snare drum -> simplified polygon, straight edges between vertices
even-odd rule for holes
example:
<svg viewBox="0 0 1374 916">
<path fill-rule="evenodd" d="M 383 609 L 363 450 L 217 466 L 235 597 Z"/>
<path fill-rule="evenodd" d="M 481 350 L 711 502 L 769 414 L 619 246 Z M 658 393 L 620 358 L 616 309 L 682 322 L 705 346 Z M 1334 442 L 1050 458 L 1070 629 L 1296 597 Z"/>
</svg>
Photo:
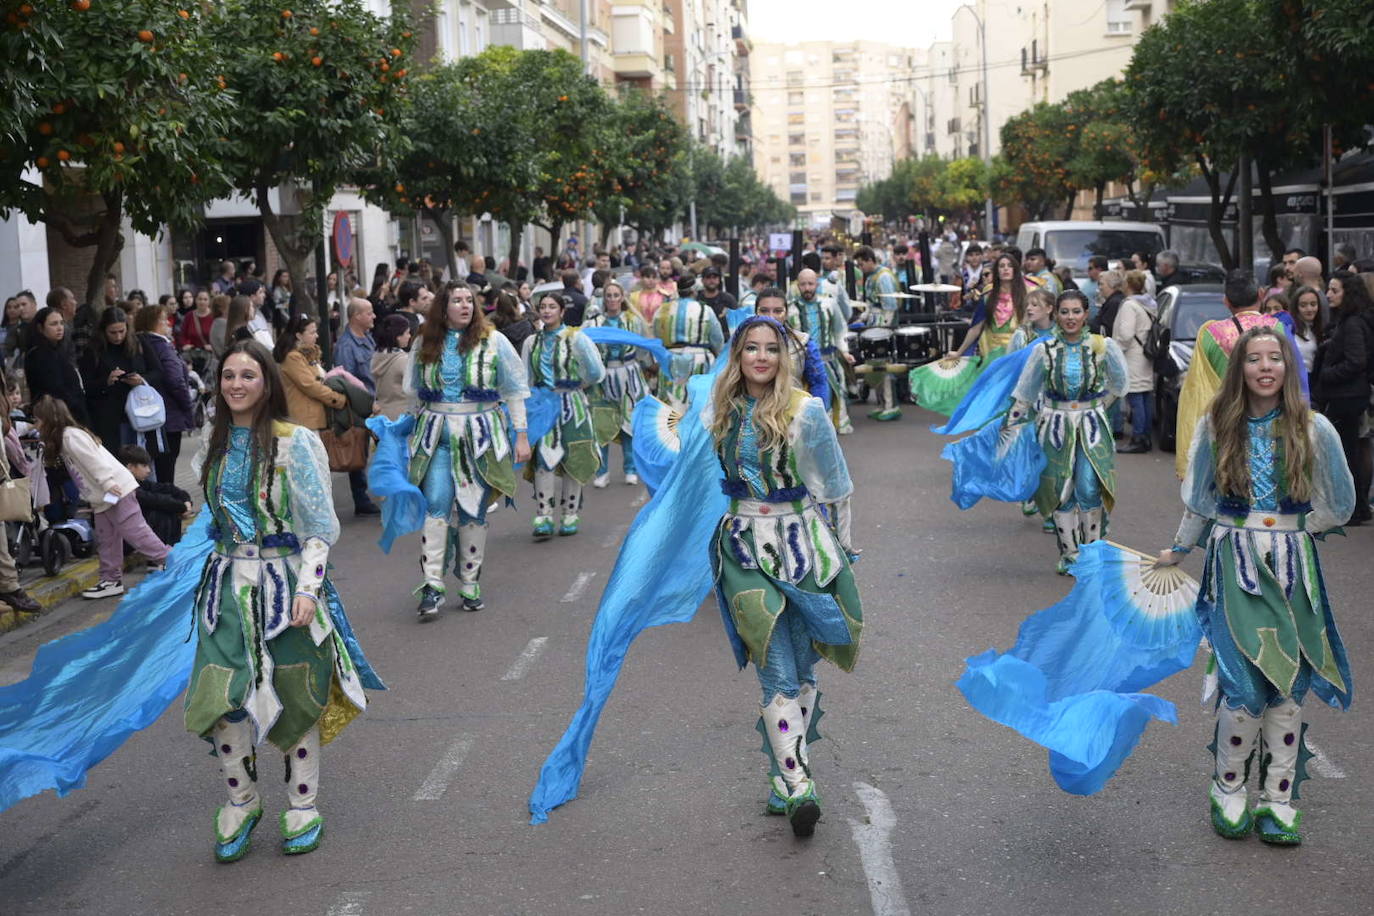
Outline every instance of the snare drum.
<svg viewBox="0 0 1374 916">
<path fill-rule="evenodd" d="M 911 364 L 917 364 L 927 359 L 931 341 L 931 329 L 926 326 L 904 326 L 896 329 L 894 345 L 896 362 Z"/>
<path fill-rule="evenodd" d="M 885 363 L 891 360 L 893 353 L 893 345 L 894 331 L 889 328 L 868 328 L 858 333 L 858 356 L 860 361 L 866 363 Z"/>
<path fill-rule="evenodd" d="M 858 361 L 860 354 L 859 333 L 856 331 L 848 331 L 845 335 L 845 340 L 847 352 L 851 353 Z"/>
</svg>

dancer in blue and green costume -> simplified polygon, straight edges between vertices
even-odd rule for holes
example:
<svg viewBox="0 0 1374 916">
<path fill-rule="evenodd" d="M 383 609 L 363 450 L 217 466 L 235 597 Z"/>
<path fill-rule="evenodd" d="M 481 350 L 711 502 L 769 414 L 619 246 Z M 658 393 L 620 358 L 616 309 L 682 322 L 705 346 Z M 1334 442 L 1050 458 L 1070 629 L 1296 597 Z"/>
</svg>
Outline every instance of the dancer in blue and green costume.
<svg viewBox="0 0 1374 916">
<path fill-rule="evenodd" d="M 680 410 L 686 402 L 686 380 L 694 375 L 707 374 L 724 347 L 724 335 L 720 322 L 712 309 L 696 300 L 694 293 L 695 278 L 689 276 L 678 279 L 678 299 L 663 302 L 654 317 L 654 333 L 672 353 L 671 370 L 660 382 L 658 394 L 661 400 Z"/>
<path fill-rule="evenodd" d="M 532 533 L 539 541 L 553 536 L 555 506 L 561 515 L 557 530 L 560 536 L 576 535 L 579 528 L 583 486 L 593 479 L 602 460 L 587 390 L 603 380 L 605 369 L 596 345 L 576 328 L 563 326 L 564 300 L 557 293 L 544 293 L 535 303 L 539 327 L 524 343 L 522 356 L 531 385 L 551 390 L 559 400 L 559 412 L 552 429 L 536 443 L 531 461 L 526 466 L 525 477 L 534 483 L 536 507 Z"/>
<path fill-rule="evenodd" d="M 232 863 L 248 852 L 251 834 L 264 812 L 258 789 L 256 746 L 266 740 L 285 755 L 289 807 L 279 816 L 285 854 L 309 853 L 320 845 L 324 823 L 317 807 L 321 751 L 367 704 L 364 688 L 383 689 L 359 648 L 328 573 L 328 552 L 339 535 L 327 455 L 315 431 L 288 423 L 282 382 L 269 352 L 252 340 L 231 345 L 221 363 L 215 423 L 193 465 L 201 479 L 212 520 L 210 535 L 216 546 L 207 558 L 193 602 L 197 647 L 183 709 L 187 729 L 211 742 L 230 798 L 215 816 L 215 857 Z"/>
<path fill-rule="evenodd" d="M 1301 364 L 1288 337 L 1273 327 L 1247 329 L 1236 343 L 1218 394 L 1197 424 L 1182 489 L 1185 511 L 1172 547 L 1160 554 L 1160 565 L 1175 564 L 1197 544 L 1207 551 L 1196 609 L 1213 654 L 1218 692 L 1214 772 L 1209 791 L 1212 827 L 1225 838 L 1242 838 L 1253 828 L 1264 842 L 1280 845 L 1300 844 L 1301 812 L 1292 804 L 1306 775 L 1302 704 L 1310 691 L 1332 706 L 1348 709 L 1353 689 L 1349 661 L 1334 620 L 1316 541 L 1346 522 L 1356 506 L 1354 483 L 1332 423 L 1308 408 L 1300 386 Z M 1259 805 L 1248 810 L 1246 787 L 1258 738 Z"/>
<path fill-rule="evenodd" d="M 702 421 L 713 435 L 724 478 L 721 485 L 730 501 L 713 540 L 711 554 L 717 595 L 726 630 L 740 666 L 754 662 L 762 690 L 760 730 L 771 758 L 769 813 L 787 815 L 797 836 L 809 836 L 821 814 L 807 751 L 809 733 L 819 717 L 815 662 L 822 657 L 849 672 L 857 662 L 863 612 L 850 564 L 848 511 L 825 512 L 821 506 L 846 507 L 853 488 L 835 431 L 823 403 L 792 385 L 785 326 L 770 318 L 753 317 L 737 329 Z"/>
<path fill-rule="evenodd" d="M 609 462 L 610 444 L 618 440 L 622 450 L 622 467 L 626 484 L 636 486 L 639 482 L 634 463 L 632 415 L 635 404 L 650 391 L 643 370 L 643 360 L 650 358 L 638 348 L 620 344 L 598 345 L 606 373 L 591 398 L 593 421 L 600 450 L 600 463 L 594 485 L 602 488 L 609 482 Z M 639 314 L 629 307 L 623 287 L 615 281 L 608 281 L 603 290 L 603 311 L 584 322 L 584 327 L 605 327 L 616 328 L 641 336 L 647 336 L 647 324 Z"/>
<path fill-rule="evenodd" d="M 868 327 L 891 328 L 896 322 L 900 292 L 895 274 L 887 267 L 881 265 L 875 252 L 870 246 L 862 246 L 855 251 L 855 262 L 862 275 L 864 296 L 867 307 L 865 322 Z M 901 418 L 901 412 L 896 400 L 895 382 L 891 373 L 884 371 L 878 385 L 879 393 L 879 408 L 868 415 L 872 418 L 879 421 L 893 421 Z"/>
<path fill-rule="evenodd" d="M 1127 381 L 1125 358 L 1115 341 L 1085 331 L 1088 305 L 1083 294 L 1072 290 L 1057 297 L 1055 335 L 1033 347 L 1013 393 L 1013 404 L 1002 424 L 1010 431 L 1034 421 L 1036 434 L 1048 461 L 1034 497 L 1037 509 L 1054 521 L 1060 556 L 1056 570 L 1064 575 L 1077 556 L 1079 544 L 1098 540 L 1105 532 L 1106 521 L 1115 501 L 1115 448 L 1105 410 L 1125 393 Z"/>
<path fill-rule="evenodd" d="M 816 344 L 821 354 L 828 378 L 828 386 L 833 395 L 830 407 L 832 421 L 841 435 L 853 433 L 847 407 L 845 376 L 845 365 L 854 363 L 846 342 L 847 324 L 835 298 L 820 293 L 817 274 L 809 269 L 803 269 L 798 275 L 796 283 L 797 295 L 789 302 L 787 324 L 806 333 Z"/>
<path fill-rule="evenodd" d="M 420 488 L 427 503 L 421 541 L 421 581 L 417 612 L 421 621 L 433 621 L 447 598 L 443 571 L 451 564 L 460 582 L 459 593 L 465 610 L 476 611 L 484 607 L 479 579 L 485 555 L 488 508 L 499 499 L 513 500 L 516 492 L 515 464 L 529 459 L 525 401 L 529 394 L 524 365 L 505 335 L 494 329 L 476 303 L 473 289 L 463 282 L 448 282 L 435 298 L 417 341 L 413 343 L 403 385 L 419 404 L 408 443 L 410 482 Z"/>
</svg>

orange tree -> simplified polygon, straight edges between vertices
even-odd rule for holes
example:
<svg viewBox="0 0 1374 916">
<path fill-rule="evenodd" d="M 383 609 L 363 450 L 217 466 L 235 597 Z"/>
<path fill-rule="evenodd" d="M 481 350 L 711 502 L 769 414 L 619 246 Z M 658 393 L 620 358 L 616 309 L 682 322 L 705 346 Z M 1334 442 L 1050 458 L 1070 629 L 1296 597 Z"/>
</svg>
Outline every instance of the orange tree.
<svg viewBox="0 0 1374 916">
<path fill-rule="evenodd" d="M 605 133 L 606 154 L 597 162 L 602 174 L 602 194 L 593 209 L 605 232 L 622 221 L 643 235 L 654 239 L 675 223 L 683 212 L 691 192 L 689 165 L 689 136 L 662 100 L 637 89 L 627 89 L 613 102 L 610 127 Z"/>
<path fill-rule="evenodd" d="M 201 220 L 204 203 L 228 189 L 221 161 L 234 93 L 227 89 L 202 8 L 194 4 L 151 0 L 6 0 L 0 35 L 0 112 L 0 213 L 17 210 L 57 231 L 70 246 L 95 249 L 84 292 L 85 302 L 100 304 L 104 274 L 113 267 L 123 245 L 122 222 L 126 217 L 137 232 L 156 236 L 165 224 L 189 228 Z"/>
<path fill-rule="evenodd" d="M 1074 135 L 1079 129 L 1065 105 L 1042 102 L 1006 121 L 1001 128 L 1001 152 L 994 161 L 991 176 L 994 196 L 1005 201 L 1020 201 L 1034 219 L 1048 218 L 1056 205 L 1063 204 L 1070 210 L 1076 189 L 1069 175 L 1070 161 L 1078 145 Z"/>
<path fill-rule="evenodd" d="M 325 211 L 338 188 L 359 183 L 365 174 L 404 150 L 407 140 L 398 127 L 412 60 L 413 37 L 404 16 L 397 11 L 387 20 L 372 14 L 360 0 L 223 0 L 211 39 L 225 54 L 224 72 L 237 101 L 224 160 L 236 188 L 253 199 L 307 309 L 314 307 L 314 291 L 299 280 L 307 275 L 308 260 L 323 240 Z M 274 205 L 271 192 L 280 187 L 281 213 Z"/>
</svg>

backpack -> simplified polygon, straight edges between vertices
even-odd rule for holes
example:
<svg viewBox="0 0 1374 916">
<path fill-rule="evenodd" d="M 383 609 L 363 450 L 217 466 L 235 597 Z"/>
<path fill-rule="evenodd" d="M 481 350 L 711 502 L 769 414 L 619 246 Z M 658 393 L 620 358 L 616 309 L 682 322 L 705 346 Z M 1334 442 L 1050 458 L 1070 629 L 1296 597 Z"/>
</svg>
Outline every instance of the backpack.
<svg viewBox="0 0 1374 916">
<path fill-rule="evenodd" d="M 133 430 L 140 434 L 160 430 L 167 420 L 164 400 L 153 386 L 145 382 L 132 388 L 129 392 L 126 403 L 126 417 Z"/>
<path fill-rule="evenodd" d="M 1168 367 L 1172 367 L 1172 372 L 1177 372 L 1177 367 L 1169 356 L 1169 330 L 1162 325 L 1159 316 L 1162 309 L 1157 308 L 1151 317 L 1151 321 L 1145 340 L 1140 342 L 1143 355 L 1154 367 L 1156 371 L 1162 374 L 1171 374 Z"/>
</svg>

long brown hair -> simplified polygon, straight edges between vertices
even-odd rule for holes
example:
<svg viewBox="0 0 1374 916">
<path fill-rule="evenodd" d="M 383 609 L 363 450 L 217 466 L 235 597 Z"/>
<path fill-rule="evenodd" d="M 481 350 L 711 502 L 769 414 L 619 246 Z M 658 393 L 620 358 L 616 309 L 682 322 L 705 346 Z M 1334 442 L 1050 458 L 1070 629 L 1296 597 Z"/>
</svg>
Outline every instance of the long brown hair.
<svg viewBox="0 0 1374 916">
<path fill-rule="evenodd" d="M 471 351 L 488 333 L 490 325 L 486 316 L 476 300 L 476 294 L 472 287 L 462 281 L 449 281 L 441 288 L 431 305 L 425 321 L 421 328 L 421 343 L 419 357 L 420 363 L 435 363 L 441 358 L 444 340 L 448 327 L 447 309 L 454 291 L 462 289 L 467 290 L 473 294 L 473 316 L 459 339 L 459 349 L 463 354 Z"/>
<path fill-rule="evenodd" d="M 236 354 L 245 354 L 257 363 L 263 379 L 264 393 L 256 407 L 250 427 L 252 431 L 252 463 L 274 460 L 276 440 L 273 431 L 273 421 L 287 420 L 288 412 L 282 380 L 277 366 L 268 350 L 254 339 L 230 342 L 219 364 L 221 373 L 228 358 Z M 223 393 L 222 384 L 217 384 L 214 420 L 206 447 L 207 458 L 201 471 L 201 487 L 205 489 L 211 469 L 227 451 L 230 426 L 232 422 L 231 412 Z"/>
<path fill-rule="evenodd" d="M 1003 260 L 1007 261 L 1013 266 L 1013 275 L 1010 281 L 1010 294 L 1012 299 L 1015 322 L 1018 327 L 1024 323 L 1026 296 L 1027 296 L 1026 281 L 1023 274 L 1020 261 L 1014 256 L 1004 253 L 995 260 L 993 270 L 993 287 L 989 297 L 987 314 L 991 316 L 1002 289 L 1002 282 L 1000 278 L 1000 267 Z"/>
<path fill-rule="evenodd" d="M 761 449 L 777 449 L 786 443 L 790 419 L 788 415 L 794 383 L 786 327 L 775 319 L 755 315 L 745 320 L 732 335 L 726 363 L 712 389 L 712 434 L 718 444 L 728 435 L 736 411 L 742 409 L 747 393 L 746 381 L 741 368 L 741 360 L 748 332 L 759 327 L 767 328 L 776 334 L 779 351 L 778 369 L 770 389 L 757 403 L 752 417 Z"/>
<path fill-rule="evenodd" d="M 63 453 L 63 437 L 66 429 L 73 427 L 87 432 L 97 443 L 101 442 L 99 436 L 76 421 L 65 402 L 50 395 L 42 395 L 32 407 L 33 414 L 39 429 L 41 442 L 48 457 L 55 459 Z"/>
<path fill-rule="evenodd" d="M 1215 437 L 1215 478 L 1219 494 L 1249 500 L 1251 484 L 1248 455 L 1248 399 L 1244 376 L 1244 368 L 1248 347 L 1256 339 L 1268 337 L 1278 341 L 1283 356 L 1285 371 L 1280 397 L 1280 414 L 1277 422 L 1282 448 L 1281 459 L 1286 478 L 1287 495 L 1295 502 L 1305 502 L 1310 498 L 1313 452 L 1309 433 L 1310 410 L 1303 396 L 1293 346 L 1281 329 L 1263 326 L 1250 329 L 1241 335 L 1233 349 L 1220 390 L 1211 403 L 1209 413 Z"/>
</svg>

